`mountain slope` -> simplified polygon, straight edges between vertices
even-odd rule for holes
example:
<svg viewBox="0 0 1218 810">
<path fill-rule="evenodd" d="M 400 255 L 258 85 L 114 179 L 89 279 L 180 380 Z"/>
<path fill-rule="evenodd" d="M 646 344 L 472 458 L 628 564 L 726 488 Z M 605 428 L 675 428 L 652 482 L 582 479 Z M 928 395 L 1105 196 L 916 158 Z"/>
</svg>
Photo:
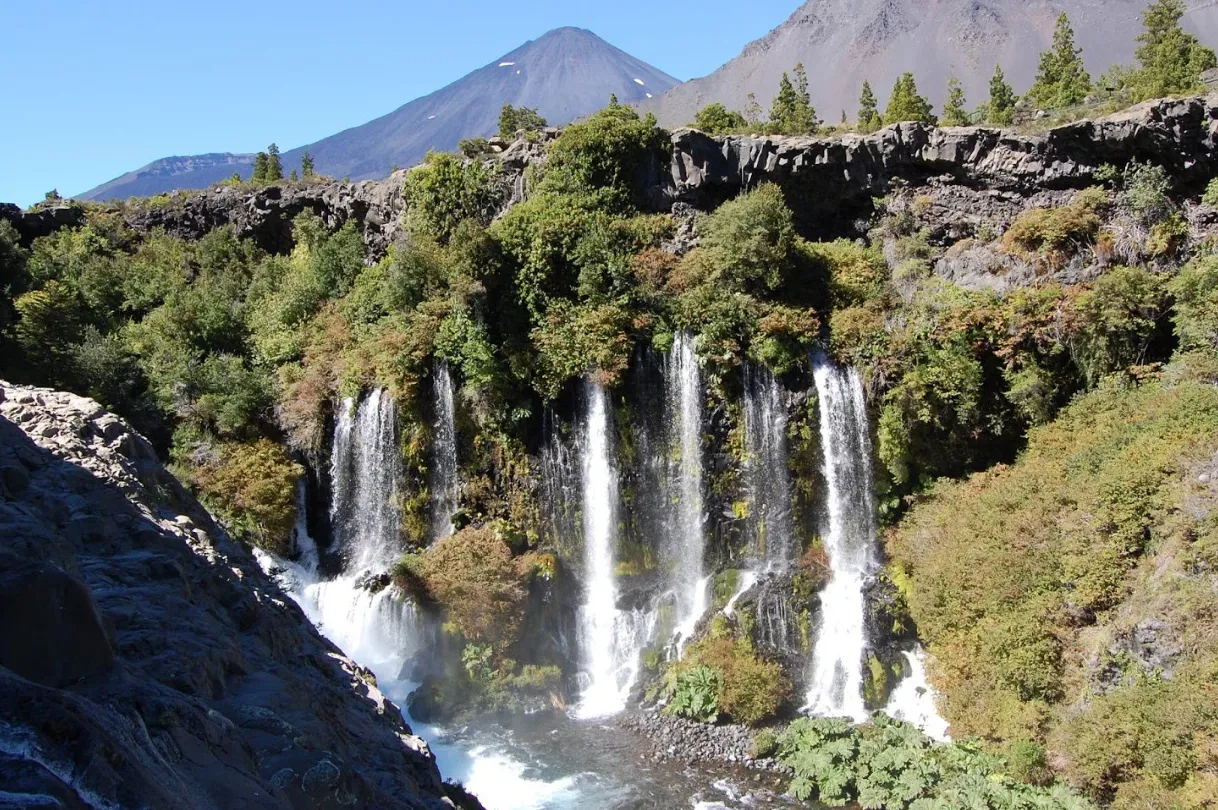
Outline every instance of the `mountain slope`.
<svg viewBox="0 0 1218 810">
<path fill-rule="evenodd" d="M 437 91 L 417 99 L 380 118 L 283 154 L 285 172 L 299 165 L 300 157 L 307 148 L 315 158 L 317 170 L 324 174 L 362 179 L 387 176 L 394 165 L 405 167 L 419 162 L 429 149 L 453 150 L 462 138 L 489 135 L 496 131 L 499 113 L 504 104 L 534 107 L 552 124 L 564 124 L 602 108 L 614 93 L 622 103 L 644 101 L 678 84 L 674 78 L 616 48 L 588 30 L 569 27 L 555 29 Z M 163 159 L 79 195 L 78 199 L 97 200 L 152 194 L 179 188 L 203 188 L 238 171 L 246 178 L 252 169 L 253 155 L 214 154 Z"/>
<path fill-rule="evenodd" d="M 1040 51 L 1049 44 L 1057 14 L 1068 12 L 1089 69 L 1095 77 L 1114 63 L 1131 61 L 1141 23 L 1141 13 L 1150 0 L 808 0 L 782 25 L 745 47 L 740 55 L 706 77 L 685 83 L 639 107 L 655 112 L 662 125 L 675 126 L 691 122 L 696 110 L 713 101 L 742 111 L 751 92 L 767 111 L 782 73 L 801 61 L 807 66 L 811 99 L 822 119 L 836 123 L 843 109 L 851 119 L 856 114 L 861 83 L 869 79 L 883 107 L 890 89 L 901 72 L 914 71 L 920 89 L 940 108 L 946 95 L 947 81 L 953 74 L 962 80 L 971 107 L 988 98 L 988 83 L 996 63 L 1001 63 L 1008 79 L 1020 93 L 1034 80 Z M 1218 10 L 1212 0 L 1190 0 L 1184 24 L 1212 46 L 1218 38 Z"/>
</svg>

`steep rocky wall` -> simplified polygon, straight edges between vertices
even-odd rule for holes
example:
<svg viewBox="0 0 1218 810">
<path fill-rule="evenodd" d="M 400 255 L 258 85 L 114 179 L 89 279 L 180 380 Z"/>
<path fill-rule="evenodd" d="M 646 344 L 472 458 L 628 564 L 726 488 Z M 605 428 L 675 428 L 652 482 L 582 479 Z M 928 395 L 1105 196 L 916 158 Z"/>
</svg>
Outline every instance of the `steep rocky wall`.
<svg viewBox="0 0 1218 810">
<path fill-rule="evenodd" d="M 767 136 L 712 136 L 687 128 L 674 131 L 671 166 L 653 168 L 647 182 L 651 207 L 668 212 L 675 204 L 707 210 L 765 181 L 781 185 L 806 237 L 829 236 L 852 232 L 854 219 L 871 214 L 873 196 L 885 195 L 898 183 L 946 188 L 958 211 L 997 206 L 1008 213 L 1036 193 L 1092 185 L 1096 170 L 1106 164 L 1120 168 L 1135 160 L 1164 165 L 1184 192 L 1197 190 L 1218 173 L 1215 132 L 1218 121 L 1218 97 L 1149 101 L 1105 118 L 1068 124 L 1038 135 L 984 128 L 938 128 L 908 121 L 869 135 L 847 135 L 830 138 Z M 380 258 L 401 231 L 403 170 L 382 181 L 326 181 L 286 183 L 255 188 L 214 187 L 155 205 L 140 203 L 121 208 L 130 227 L 145 231 L 160 227 L 183 238 L 196 238 L 226 223 L 270 251 L 290 249 L 291 219 L 304 210 L 314 211 L 332 228 L 354 219 L 361 226 L 371 261 Z M 60 228 L 84 223 L 84 208 L 64 201 L 26 211 L 0 203 L 0 219 L 10 219 L 27 242 Z M 498 146 L 503 150 L 492 158 L 503 170 L 506 205 L 523 198 L 525 167 L 544 158 L 544 142 L 557 136 L 557 130 L 548 130 L 540 142 L 522 141 Z"/>
<path fill-rule="evenodd" d="M 985 128 L 938 128 L 908 121 L 866 136 L 846 135 L 830 139 L 740 136 L 714 137 L 689 129 L 675 131 L 672 172 L 664 196 L 705 210 L 765 181 L 780 184 L 804 231 L 811 235 L 842 228 L 850 217 L 868 213 L 872 196 L 886 194 L 896 180 L 912 185 L 958 186 L 1007 197 L 1026 197 L 1042 190 L 1078 188 L 1093 184 L 1096 170 L 1106 164 L 1121 168 L 1135 160 L 1163 165 L 1185 189 L 1201 188 L 1218 170 L 1214 127 L 1218 126 L 1218 97 L 1150 101 L 1106 118 L 1069 124 L 1035 136 Z"/>
<path fill-rule="evenodd" d="M 452 806 L 426 743 L 412 734 L 397 707 L 380 693 L 371 674 L 323 639 L 295 605 L 158 462 L 149 444 L 121 420 L 82 396 L 0 383 L 0 756 L 0 783 L 8 795 L 25 795 L 30 806 L 53 806 L 39 797 L 54 797 L 62 807 L 231 808 L 317 808 L 366 807 L 437 810 Z"/>
</svg>

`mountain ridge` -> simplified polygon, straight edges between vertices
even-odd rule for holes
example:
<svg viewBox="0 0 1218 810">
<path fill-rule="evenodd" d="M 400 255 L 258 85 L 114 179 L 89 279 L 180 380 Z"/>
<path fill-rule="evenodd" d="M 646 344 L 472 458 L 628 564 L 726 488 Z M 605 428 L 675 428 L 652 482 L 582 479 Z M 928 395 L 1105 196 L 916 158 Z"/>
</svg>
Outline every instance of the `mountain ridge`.
<svg viewBox="0 0 1218 810">
<path fill-rule="evenodd" d="M 935 0 L 929 3 L 909 0 L 808 0 L 784 22 L 763 36 L 745 45 L 740 54 L 706 76 L 690 80 L 653 99 L 640 102 L 640 110 L 654 112 L 662 126 L 688 125 L 699 108 L 715 101 L 742 112 L 751 92 L 766 111 L 784 73 L 802 61 L 808 71 L 811 102 L 823 119 L 836 123 L 842 110 L 853 120 L 863 80 L 868 80 L 883 106 L 895 79 L 906 71 L 914 72 L 920 91 L 941 108 L 950 76 L 960 78 L 971 108 L 988 98 L 988 84 L 997 62 L 1018 93 L 1027 89 L 1034 79 L 1041 51 L 1049 45 L 1057 15 L 1064 11 L 1070 16 L 1084 60 L 1094 79 L 1113 64 L 1131 62 L 1146 0 Z M 1210 0 L 1189 0 L 1184 25 L 1211 46 L 1218 42 L 1218 6 Z"/>
<path fill-rule="evenodd" d="M 377 118 L 282 153 L 285 173 L 296 167 L 306 149 L 313 155 L 319 173 L 356 180 L 386 177 L 394 166 L 409 166 L 419 162 L 430 149 L 453 150 L 462 138 L 490 135 L 496 131 L 499 112 L 504 104 L 537 108 L 552 124 L 564 124 L 602 108 L 612 92 L 624 103 L 643 101 L 677 84 L 675 78 L 612 45 L 589 30 L 568 26 L 552 29 L 429 94 L 418 97 Z M 204 155 L 165 157 L 76 196 L 82 200 L 103 200 L 155 194 L 177 189 L 206 187 L 236 173 L 247 179 L 252 171 L 253 154 L 216 152 Z M 190 161 L 201 161 L 201 166 L 178 172 L 174 167 Z"/>
</svg>

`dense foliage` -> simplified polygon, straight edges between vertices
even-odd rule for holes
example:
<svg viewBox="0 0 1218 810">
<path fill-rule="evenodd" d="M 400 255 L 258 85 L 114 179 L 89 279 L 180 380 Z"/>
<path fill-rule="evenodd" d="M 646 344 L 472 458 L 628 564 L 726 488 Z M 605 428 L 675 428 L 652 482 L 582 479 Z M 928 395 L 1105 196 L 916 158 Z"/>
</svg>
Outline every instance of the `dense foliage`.
<svg viewBox="0 0 1218 810">
<path fill-rule="evenodd" d="M 1003 758 L 985 752 L 979 744 L 972 742 L 937 744 L 913 726 L 876 713 L 868 724 L 856 727 L 844 718 L 802 718 L 792 723 L 778 740 L 778 759 L 795 771 L 789 791 L 797 798 L 833 808 L 852 804 L 871 810 L 946 810 L 966 807 L 981 810 L 1086 810 L 1091 804 L 1062 787 L 1044 788 L 1030 785 L 1012 776 Z"/>
<path fill-rule="evenodd" d="M 913 575 L 910 608 L 937 661 L 937 681 L 945 692 L 943 707 L 957 732 L 1005 741 L 1036 740 L 1050 744 L 1069 779 L 1096 797 L 1133 809 L 1152 796 L 1173 806 L 1196 806 L 1195 797 L 1213 795 L 1216 775 L 1208 743 L 1218 730 L 1218 702 L 1206 684 L 1218 662 L 1214 621 L 1218 606 L 1209 571 L 1215 554 L 1216 499 L 1209 480 L 1218 442 L 1218 403 L 1212 355 L 1189 354 L 1139 383 L 1119 376 L 1074 402 L 1055 422 L 1032 432 L 1028 449 L 1012 467 L 1001 466 L 961 482 L 942 482 L 890 538 L 889 548 Z M 1183 273 L 1178 285 L 1186 305 L 1177 311 L 1177 326 L 1191 347 L 1210 338 L 1209 308 L 1195 306 L 1214 294 L 1214 275 L 1204 262 Z M 1129 639 L 1147 625 L 1162 628 L 1157 649 L 1177 651 L 1155 664 L 1139 657 Z"/>
</svg>

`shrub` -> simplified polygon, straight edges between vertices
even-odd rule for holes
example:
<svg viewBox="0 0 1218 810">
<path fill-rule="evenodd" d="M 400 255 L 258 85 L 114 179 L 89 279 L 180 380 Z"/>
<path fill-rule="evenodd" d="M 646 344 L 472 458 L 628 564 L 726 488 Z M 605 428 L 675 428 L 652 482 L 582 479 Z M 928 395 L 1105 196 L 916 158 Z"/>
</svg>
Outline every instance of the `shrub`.
<svg viewBox="0 0 1218 810">
<path fill-rule="evenodd" d="M 1122 190 L 1118 197 L 1118 204 L 1127 210 L 1148 227 L 1164 219 L 1172 211 L 1168 195 L 1170 180 L 1165 169 L 1157 164 L 1132 162 L 1125 170 Z"/>
<path fill-rule="evenodd" d="M 679 691 L 684 678 L 692 671 L 699 671 L 697 683 L 709 683 L 703 670 L 713 673 L 715 686 L 713 707 L 716 719 L 719 713 L 727 714 L 733 721 L 752 726 L 773 717 L 790 696 L 791 686 L 780 665 L 759 657 L 745 633 L 734 639 L 732 630 L 722 622 L 708 637 L 692 644 L 685 650 L 682 660 L 670 666 L 666 676 L 667 692 L 672 696 Z M 712 718 L 701 722 L 715 722 Z"/>
<path fill-rule="evenodd" d="M 447 243 L 461 221 L 472 220 L 482 225 L 488 225 L 502 199 L 502 193 L 495 172 L 476 161 L 463 161 L 451 154 L 431 152 L 423 164 L 409 171 L 404 182 L 403 194 L 407 208 L 407 219 L 412 226 L 423 230 L 443 243 Z"/>
<path fill-rule="evenodd" d="M 1043 254 L 1053 266 L 1060 265 L 1072 253 L 1094 241 L 1100 222 L 1097 210 L 1103 195 L 1092 193 L 1088 190 L 1078 194 L 1070 204 L 1057 208 L 1033 208 L 1021 213 L 1003 236 L 1002 243 L 1006 249 L 1023 254 Z"/>
<path fill-rule="evenodd" d="M 882 810 L 903 810 L 907 808 L 962 807 L 997 810 L 1013 807 L 1035 807 L 1047 810 L 1083 810 L 1092 807 L 1086 800 L 1060 787 L 1047 789 L 1016 782 L 1002 773 L 1000 759 L 982 753 L 974 742 L 936 744 L 911 725 L 876 714 L 868 725 L 855 727 L 845 718 L 799 718 L 778 738 L 779 759 L 795 771 L 789 789 L 797 799 L 833 807 L 851 804 Z"/>
<path fill-rule="evenodd" d="M 760 759 L 767 758 L 777 750 L 778 746 L 778 735 L 772 729 L 763 729 L 754 735 L 750 751 L 750 755 L 756 759 Z"/>
<path fill-rule="evenodd" d="M 1208 183 L 1201 199 L 1202 203 L 1211 206 L 1218 207 L 1218 178 L 1213 178 Z"/>
<path fill-rule="evenodd" d="M 1176 336 L 1181 351 L 1218 350 L 1218 257 L 1208 256 L 1197 258 L 1185 265 L 1169 285 L 1169 289 L 1175 300 L 1173 315 Z"/>
<path fill-rule="evenodd" d="M 723 679 L 720 673 L 710 667 L 701 665 L 684 669 L 677 675 L 675 687 L 665 709 L 666 713 L 691 719 L 705 723 L 714 723 L 718 720 L 720 696 L 723 688 Z"/>
<path fill-rule="evenodd" d="M 715 271 L 715 279 L 732 289 L 741 291 L 774 290 L 779 287 L 790 264 L 790 255 L 795 243 L 795 231 L 791 211 L 786 205 L 780 189 L 775 185 L 766 183 L 720 206 L 703 224 L 701 243 L 707 258 Z"/>
<path fill-rule="evenodd" d="M 394 577 L 405 590 L 412 590 L 421 585 L 426 595 L 444 607 L 450 627 L 474 645 L 491 645 L 500 656 L 515 641 L 524 613 L 527 594 L 528 559 L 514 559 L 510 549 L 492 527 L 466 527 L 438 541 L 422 553 L 407 556 L 395 568 Z"/>
<path fill-rule="evenodd" d="M 641 117 L 629 106 L 613 105 L 579 122 L 567 126 L 550 148 L 539 189 L 547 192 L 576 195 L 600 190 L 606 192 L 601 198 L 611 210 L 643 202 L 650 173 L 668 164 L 671 152 L 671 140 L 656 126 L 654 116 Z"/>
<path fill-rule="evenodd" d="M 725 134 L 746 126 L 746 121 L 740 113 L 728 110 L 723 104 L 713 103 L 702 108 L 696 113 L 693 127 L 711 135 Z"/>
<path fill-rule="evenodd" d="M 591 374 L 603 384 L 612 385 L 626 370 L 629 363 L 631 343 L 628 331 L 632 320 L 624 309 L 613 304 L 596 307 L 574 305 L 566 301 L 555 301 L 548 310 L 543 324 L 532 331 L 532 339 L 538 354 L 538 366 L 534 386 L 546 399 L 553 399 L 567 382 L 586 374 Z"/>
<path fill-rule="evenodd" d="M 291 552 L 291 534 L 296 518 L 295 494 L 297 485 L 304 471 L 302 466 L 289 458 L 281 447 L 266 438 L 247 443 L 226 443 L 213 447 L 199 441 L 201 437 L 180 432 L 175 438 L 175 454 L 188 482 L 199 490 L 205 503 L 222 517 L 237 534 L 262 548 L 283 556 Z"/>
</svg>

